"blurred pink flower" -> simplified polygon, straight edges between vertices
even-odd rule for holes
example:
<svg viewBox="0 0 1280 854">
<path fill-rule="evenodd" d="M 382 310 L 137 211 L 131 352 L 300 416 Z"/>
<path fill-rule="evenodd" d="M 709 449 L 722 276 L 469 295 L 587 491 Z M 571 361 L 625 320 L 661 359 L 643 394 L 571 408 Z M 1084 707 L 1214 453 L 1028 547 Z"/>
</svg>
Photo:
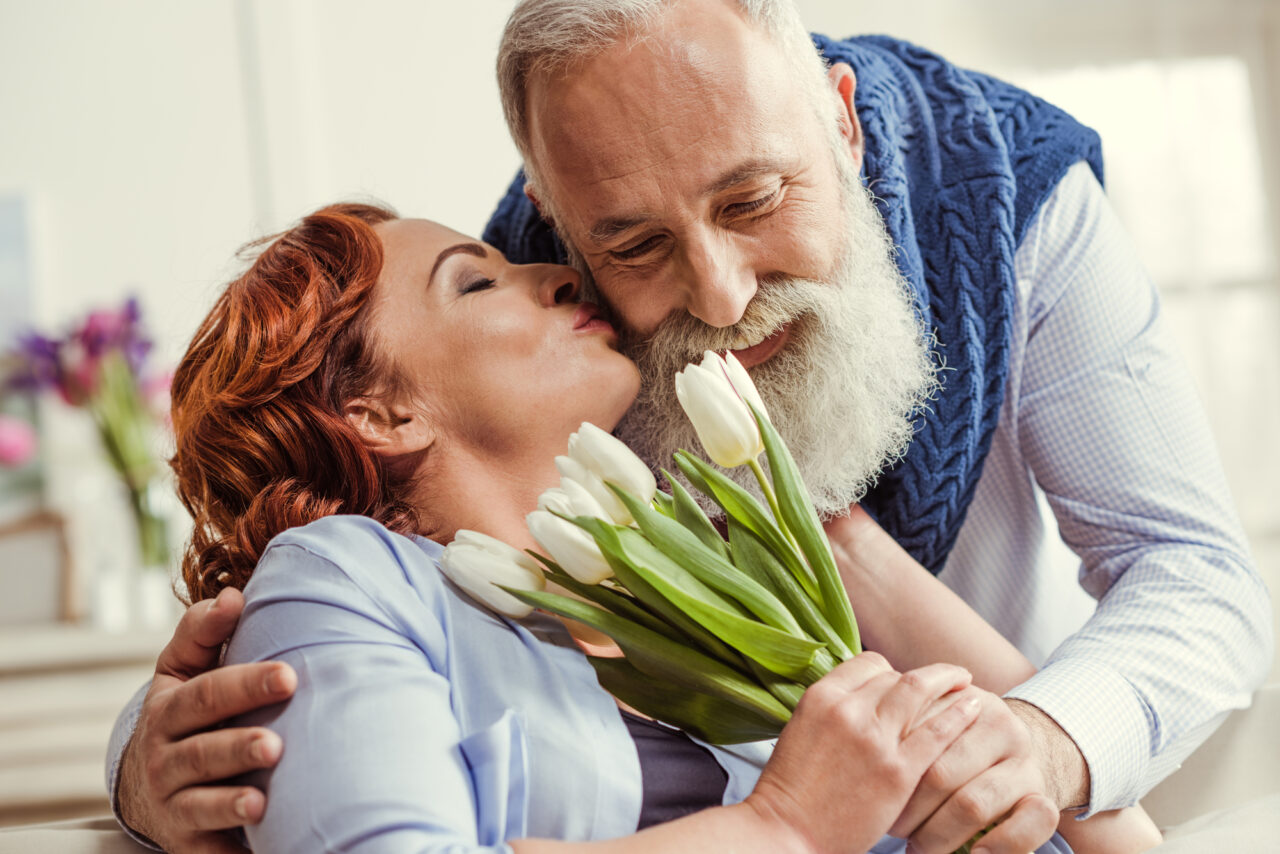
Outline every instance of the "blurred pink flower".
<svg viewBox="0 0 1280 854">
<path fill-rule="evenodd" d="M 26 421 L 0 414 L 0 466 L 9 467 L 19 467 L 31 460 L 34 456 L 36 448 L 36 433 Z"/>
</svg>

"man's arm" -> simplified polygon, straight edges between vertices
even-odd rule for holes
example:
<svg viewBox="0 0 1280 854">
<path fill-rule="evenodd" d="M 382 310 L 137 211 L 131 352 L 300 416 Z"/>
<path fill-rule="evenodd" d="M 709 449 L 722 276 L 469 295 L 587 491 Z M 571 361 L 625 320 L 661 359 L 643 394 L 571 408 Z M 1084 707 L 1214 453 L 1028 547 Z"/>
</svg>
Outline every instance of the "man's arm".
<svg viewBox="0 0 1280 854">
<path fill-rule="evenodd" d="M 261 820 L 266 799 L 260 790 L 245 786 L 217 785 L 219 781 L 248 771 L 275 766 L 283 748 L 278 736 L 264 728 L 212 729 L 230 717 L 288 699 L 296 686 L 296 676 L 286 664 L 266 662 L 215 669 L 220 649 L 235 627 L 244 603 L 239 590 L 225 589 L 216 599 L 199 602 L 188 609 L 158 660 L 151 684 L 139 691 L 117 720 L 108 754 L 108 786 L 117 820 L 137 839 L 172 852 L 243 852 L 242 848 L 220 831 Z"/>
<path fill-rule="evenodd" d="M 1062 806 L 1087 805 L 1085 814 L 1132 805 L 1197 747 L 1230 710 L 1248 705 L 1250 692 L 1266 677 L 1272 648 L 1270 600 L 1249 555 L 1197 394 L 1160 321 L 1156 293 L 1095 177 L 1080 163 L 1066 175 L 1027 235 L 1033 251 L 1021 273 L 1032 282 L 1027 309 L 1027 340 L 1012 423 L 1018 449 L 1057 517 L 1062 538 L 1082 559 L 1081 583 L 1100 603 L 1087 624 L 1056 648 L 1039 673 L 1007 694 L 1042 712 L 1051 721 L 1038 729 L 1048 756 L 1070 756 L 1067 743 L 1082 755 L 1090 776 L 1084 785 L 1062 793 Z"/>
</svg>

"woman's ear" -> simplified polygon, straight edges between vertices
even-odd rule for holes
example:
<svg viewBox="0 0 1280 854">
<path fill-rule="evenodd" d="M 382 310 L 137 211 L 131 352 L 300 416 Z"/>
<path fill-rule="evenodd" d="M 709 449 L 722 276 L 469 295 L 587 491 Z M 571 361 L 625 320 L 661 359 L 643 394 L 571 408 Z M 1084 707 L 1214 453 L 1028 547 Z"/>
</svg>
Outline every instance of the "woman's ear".
<svg viewBox="0 0 1280 854">
<path fill-rule="evenodd" d="M 828 77 L 838 101 L 838 119 L 842 136 L 849 144 L 855 168 L 861 170 L 864 148 L 864 140 L 854 100 L 854 94 L 856 86 L 856 76 L 851 66 L 846 63 L 836 62 L 828 70 Z"/>
<path fill-rule="evenodd" d="M 360 436 L 366 447 L 383 456 L 396 457 L 421 452 L 429 448 L 435 441 L 435 431 L 420 410 L 391 404 L 379 398 L 365 397 L 351 400 L 344 407 L 344 417 Z"/>
</svg>

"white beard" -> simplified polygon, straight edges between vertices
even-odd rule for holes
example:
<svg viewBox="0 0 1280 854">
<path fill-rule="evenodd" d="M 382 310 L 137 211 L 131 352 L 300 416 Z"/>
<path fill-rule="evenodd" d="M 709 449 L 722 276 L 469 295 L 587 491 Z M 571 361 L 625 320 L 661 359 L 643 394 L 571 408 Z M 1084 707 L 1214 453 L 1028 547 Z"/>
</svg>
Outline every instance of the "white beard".
<svg viewBox="0 0 1280 854">
<path fill-rule="evenodd" d="M 841 514 L 873 486 L 882 471 L 903 457 L 913 435 L 915 419 L 940 388 L 930 348 L 934 339 L 917 314 L 909 285 L 892 260 L 895 249 L 870 195 L 844 163 L 840 163 L 850 237 L 831 282 L 787 278 L 762 281 L 739 324 L 717 329 L 683 312 L 673 315 L 646 341 L 623 340 L 623 350 L 637 361 L 642 375 L 641 393 L 616 430 L 617 435 L 655 468 L 675 470 L 670 455 L 681 447 L 695 452 L 703 450 L 674 393 L 674 374 L 707 350 L 728 350 L 740 334 L 754 341 L 790 322 L 790 338 L 779 353 L 750 371 L 774 423 L 794 455 L 818 511 L 824 518 Z M 727 473 L 759 497 L 759 488 L 747 466 Z M 703 501 L 709 511 L 719 509 Z"/>
</svg>

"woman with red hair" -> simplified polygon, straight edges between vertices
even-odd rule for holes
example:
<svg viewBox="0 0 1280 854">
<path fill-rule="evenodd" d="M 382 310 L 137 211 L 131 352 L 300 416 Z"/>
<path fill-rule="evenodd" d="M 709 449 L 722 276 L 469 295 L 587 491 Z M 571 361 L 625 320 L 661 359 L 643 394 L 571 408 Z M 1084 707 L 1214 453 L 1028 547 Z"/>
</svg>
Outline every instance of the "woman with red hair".
<svg viewBox="0 0 1280 854">
<path fill-rule="evenodd" d="M 245 274 L 230 284 L 202 323 L 174 379 L 173 404 L 179 494 L 196 523 L 182 572 L 193 601 L 215 596 L 224 586 L 243 588 L 246 604 L 227 661 L 288 661 L 299 677 L 293 700 L 248 717 L 282 735 L 286 748 L 276 768 L 252 781 L 270 791 L 264 819 L 246 831 L 258 851 L 557 851 L 585 843 L 609 851 L 899 851 L 901 841 L 880 842 L 931 763 L 975 718 L 978 703 L 965 670 L 932 664 L 904 677 L 873 652 L 845 663 L 809 690 L 778 743 L 711 747 L 630 713 L 600 687 L 582 649 L 597 651 L 606 640 L 539 611 L 518 622 L 488 611 L 443 577 L 435 561 L 458 530 L 473 528 L 519 548 L 534 547 L 523 520 L 545 487 L 558 481 L 553 460 L 582 421 L 612 429 L 638 392 L 638 372 L 616 349 L 616 333 L 580 295 L 579 274 L 566 266 L 509 264 L 495 249 L 436 224 L 367 205 L 337 205 L 318 211 L 269 241 Z"/>
</svg>

